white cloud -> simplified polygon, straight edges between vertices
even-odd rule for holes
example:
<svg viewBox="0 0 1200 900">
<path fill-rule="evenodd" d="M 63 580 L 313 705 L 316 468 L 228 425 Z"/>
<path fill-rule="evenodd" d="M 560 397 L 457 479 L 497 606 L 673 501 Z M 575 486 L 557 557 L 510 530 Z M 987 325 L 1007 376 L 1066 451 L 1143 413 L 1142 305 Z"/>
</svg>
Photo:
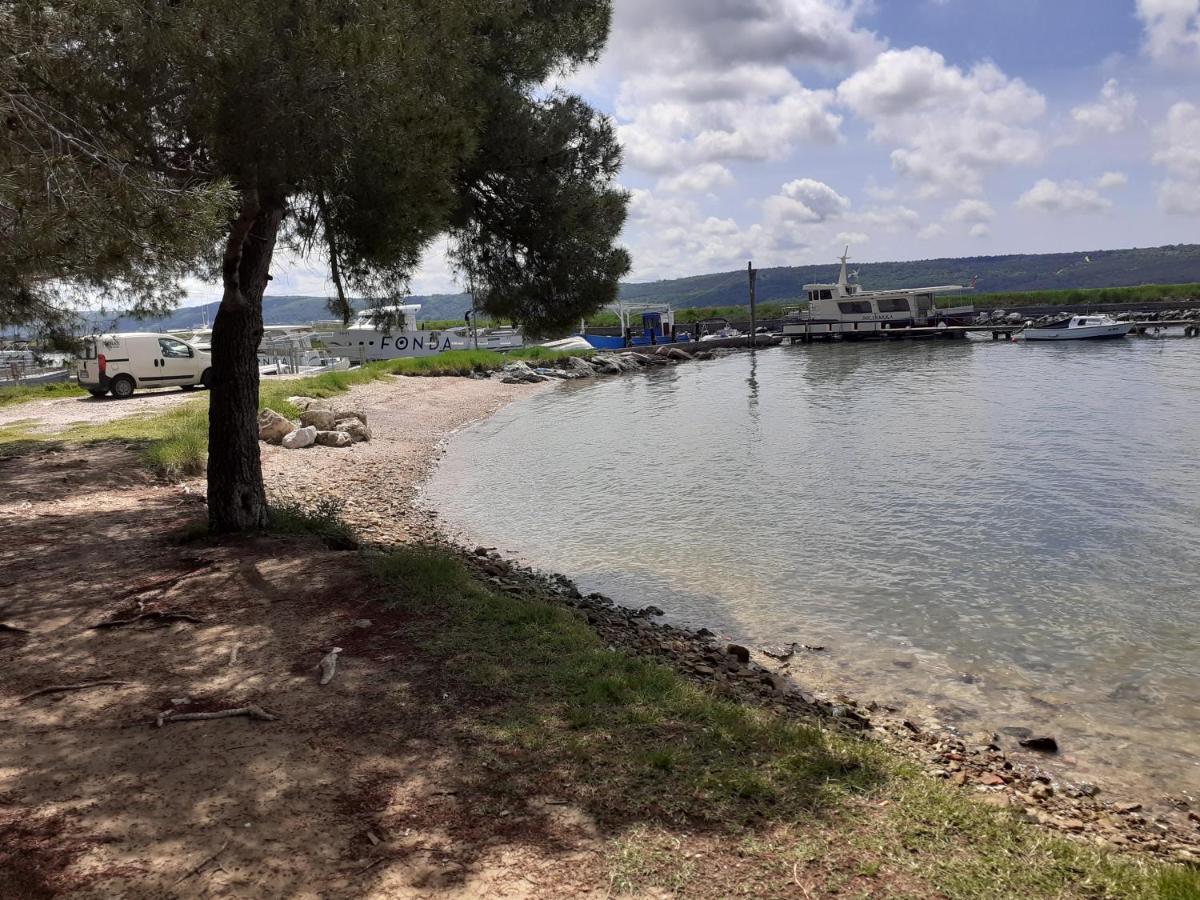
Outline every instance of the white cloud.
<svg viewBox="0 0 1200 900">
<path fill-rule="evenodd" d="M 872 59 L 885 44 L 873 33 L 855 24 L 865 0 L 633 0 L 615 4 L 611 34 L 603 60 L 596 69 L 580 74 L 573 81 L 594 90 L 600 83 L 611 82 L 616 98 L 614 110 L 628 165 L 657 173 L 678 172 L 705 162 L 781 159 L 799 142 L 836 142 L 842 118 L 831 110 L 833 92 L 806 88 L 797 73 L 808 67 L 823 71 L 851 69 Z"/>
<path fill-rule="evenodd" d="M 931 223 L 918 231 L 917 236 L 923 240 L 931 240 L 939 238 L 945 235 L 946 229 L 941 225 L 937 223 Z"/>
<path fill-rule="evenodd" d="M 780 193 L 764 201 L 765 220 L 774 227 L 792 228 L 804 224 L 820 223 L 843 214 L 850 208 L 850 201 L 825 183 L 806 178 L 792 181 L 783 186 Z"/>
<path fill-rule="evenodd" d="M 1191 103 L 1181 101 L 1172 106 L 1164 123 L 1154 131 L 1157 148 L 1152 160 L 1167 171 L 1168 178 L 1159 188 L 1160 205 L 1166 212 L 1174 214 L 1200 214 L 1200 108 Z"/>
<path fill-rule="evenodd" d="M 989 237 L 991 233 L 991 229 L 987 224 L 981 223 L 976 223 L 970 228 L 968 233 L 970 237 L 980 239 Z"/>
<path fill-rule="evenodd" d="M 1157 63 L 1168 66 L 1191 66 L 1200 65 L 1200 0 L 1137 0 L 1137 14 L 1142 19 L 1145 30 L 1145 52 Z"/>
<path fill-rule="evenodd" d="M 1122 91 L 1116 79 L 1109 79 L 1101 89 L 1100 98 L 1096 103 L 1078 106 L 1071 111 L 1071 116 L 1074 122 L 1083 129 L 1114 134 L 1122 132 L 1132 123 L 1137 107 L 1137 98 L 1132 92 Z"/>
<path fill-rule="evenodd" d="M 830 110 L 834 97 L 831 91 L 814 91 L 803 86 L 787 68 L 747 65 L 718 72 L 703 71 L 645 75 L 623 82 L 616 99 L 618 130 L 628 164 L 651 172 L 676 172 L 709 162 L 736 160 L 782 159 L 798 142 L 832 143 L 838 140 L 842 118 Z"/>
<path fill-rule="evenodd" d="M 703 163 L 673 176 L 659 180 L 659 189 L 671 192 L 686 193 L 706 193 L 718 188 L 728 187 L 734 184 L 734 178 L 727 168 L 717 163 Z"/>
<path fill-rule="evenodd" d="M 1123 187 L 1128 184 L 1128 176 L 1121 172 L 1109 171 L 1100 176 L 1096 181 L 1096 186 L 1103 190 Z"/>
<path fill-rule="evenodd" d="M 869 243 L 869 235 L 859 232 L 838 232 L 835 243 L 842 246 L 860 246 Z"/>
<path fill-rule="evenodd" d="M 1053 213 L 1097 212 L 1111 208 L 1112 202 L 1101 195 L 1098 191 L 1079 182 L 1070 180 L 1059 182 L 1048 179 L 1041 179 L 1028 191 L 1019 198 L 1017 205 L 1020 209 Z"/>
<path fill-rule="evenodd" d="M 995 211 L 987 202 L 976 199 L 964 199 L 948 215 L 948 220 L 966 224 L 977 224 L 989 222 L 995 218 Z"/>
<path fill-rule="evenodd" d="M 892 168 L 899 174 L 917 180 L 922 196 L 981 192 L 985 174 L 1000 167 L 1036 162 L 1044 153 L 1039 133 L 1027 126 L 1045 114 L 1046 99 L 1019 79 L 1009 77 L 993 64 L 985 61 L 966 71 L 948 64 L 942 55 L 925 47 L 885 51 L 871 65 L 843 81 L 836 92 L 839 100 L 872 125 L 872 138 L 899 146 L 891 153 Z"/>
<path fill-rule="evenodd" d="M 857 224 L 892 232 L 915 229 L 919 226 L 921 218 L 917 211 L 905 206 L 899 205 L 890 207 L 868 209 L 852 217 L 853 221 Z"/>
</svg>

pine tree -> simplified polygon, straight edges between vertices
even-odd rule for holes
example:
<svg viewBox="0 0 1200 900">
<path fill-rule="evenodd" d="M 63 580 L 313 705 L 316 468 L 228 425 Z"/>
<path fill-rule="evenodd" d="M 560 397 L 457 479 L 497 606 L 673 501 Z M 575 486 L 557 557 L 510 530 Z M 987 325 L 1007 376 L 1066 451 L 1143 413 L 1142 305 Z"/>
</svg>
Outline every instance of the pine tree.
<svg viewBox="0 0 1200 900">
<path fill-rule="evenodd" d="M 89 133 L 105 136 L 130 185 L 149 182 L 187 195 L 178 205 L 185 236 L 215 208 L 232 209 L 222 241 L 208 261 L 224 289 L 212 337 L 214 372 L 210 408 L 208 501 L 211 525 L 218 533 L 260 528 L 268 521 L 256 429 L 258 387 L 257 348 L 262 332 L 262 302 L 276 245 L 323 249 L 337 290 L 331 307 L 348 317 L 347 292 L 366 295 L 383 304 L 402 296 L 425 247 L 440 233 L 454 236 L 457 260 L 478 286 L 486 308 L 519 319 L 533 330 L 573 320 L 612 299 L 630 260 L 614 243 L 624 221 L 625 195 L 611 185 L 620 160 L 612 127 L 577 97 L 538 95 L 547 77 L 595 59 L 608 35 L 610 0 L 77 0 L 52 4 L 15 0 L 13 16 L 25 35 L 46 35 L 36 56 L 40 75 L 23 79 L 32 94 Z M 171 284 L 192 248 L 169 228 L 160 248 L 149 212 L 133 204 L 132 240 L 164 255 L 125 265 L 125 273 Z M 72 261 L 107 285 L 115 280 L 84 255 Z M 33 65 L 15 52 L 12 67 L 25 73 Z"/>
</svg>

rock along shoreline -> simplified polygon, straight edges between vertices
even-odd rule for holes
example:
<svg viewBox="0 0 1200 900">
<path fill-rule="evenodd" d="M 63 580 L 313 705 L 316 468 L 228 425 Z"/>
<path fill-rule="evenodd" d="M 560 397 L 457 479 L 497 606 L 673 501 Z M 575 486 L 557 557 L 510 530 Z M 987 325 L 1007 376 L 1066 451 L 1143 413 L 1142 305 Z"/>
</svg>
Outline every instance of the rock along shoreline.
<svg viewBox="0 0 1200 900">
<path fill-rule="evenodd" d="M 767 707 L 779 713 L 854 732 L 900 752 L 930 777 L 941 779 L 977 795 L 980 802 L 1005 809 L 1030 824 L 1113 849 L 1181 863 L 1200 864 L 1200 808 L 1188 798 L 1174 798 L 1165 810 L 1149 810 L 1149 804 L 1108 796 L 1100 787 L 1086 783 L 1071 783 L 1024 758 L 1012 758 L 1004 747 L 1019 741 L 992 733 L 963 734 L 951 728 L 916 724 L 897 709 L 840 694 L 814 693 L 795 680 L 789 664 L 822 649 L 795 644 L 779 649 L 745 647 L 704 628 L 692 629 L 656 621 L 664 612 L 655 606 L 626 607 L 599 593 L 583 594 L 567 575 L 542 572 L 503 555 L 494 548 L 476 546 L 463 535 L 451 535 L 433 511 L 425 538 L 459 553 L 479 578 L 501 591 L 567 606 L 583 619 L 614 649 L 651 658 L 726 699 Z M 692 354 L 672 347 L 660 347 L 653 355 L 631 351 L 571 359 L 546 368 L 511 362 L 499 374 L 504 384 L 519 384 L 627 373 L 697 359 L 708 359 L 739 351 L 724 348 Z M 1028 752 L 1058 752 L 1053 738 L 1029 734 L 1020 746 Z"/>
</svg>

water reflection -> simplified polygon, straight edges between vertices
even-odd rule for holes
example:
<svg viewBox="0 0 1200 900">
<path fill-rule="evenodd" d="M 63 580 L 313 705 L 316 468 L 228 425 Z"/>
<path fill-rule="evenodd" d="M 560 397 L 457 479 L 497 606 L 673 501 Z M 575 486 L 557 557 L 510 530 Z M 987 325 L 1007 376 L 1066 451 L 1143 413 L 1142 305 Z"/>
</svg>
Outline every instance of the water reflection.
<svg viewBox="0 0 1200 900">
<path fill-rule="evenodd" d="M 656 602 L 678 621 L 721 628 L 748 641 L 830 644 L 830 658 L 807 660 L 805 677 L 848 683 L 891 700 L 930 698 L 942 716 L 980 727 L 1018 726 L 1056 730 L 1083 771 L 1128 768 L 1122 777 L 1200 789 L 1193 736 L 1200 731 L 1197 591 L 1200 587 L 1200 489 L 1190 462 L 1200 434 L 1193 383 L 1200 370 L 1193 343 L 1130 340 L 1107 347 L 1040 347 L 997 343 L 856 345 L 780 348 L 565 388 L 501 412 L 456 443 L 432 486 L 445 515 L 481 537 L 630 602 Z M 1127 749 L 1148 739 L 1164 747 L 1149 761 Z"/>
</svg>

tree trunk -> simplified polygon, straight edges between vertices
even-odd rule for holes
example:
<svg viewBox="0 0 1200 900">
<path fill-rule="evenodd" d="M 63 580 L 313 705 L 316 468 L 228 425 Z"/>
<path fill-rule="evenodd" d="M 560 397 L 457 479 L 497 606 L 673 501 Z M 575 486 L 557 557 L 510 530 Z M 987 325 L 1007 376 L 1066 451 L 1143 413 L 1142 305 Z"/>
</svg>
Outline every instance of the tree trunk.
<svg viewBox="0 0 1200 900">
<path fill-rule="evenodd" d="M 259 376 L 257 352 L 263 331 L 262 300 L 267 283 L 270 263 L 283 214 L 283 203 L 262 201 L 256 191 L 244 191 L 241 213 L 233 226 L 226 245 L 223 262 L 223 297 L 212 329 L 212 373 L 209 420 L 208 503 L 210 528 L 218 534 L 263 529 L 268 523 L 268 510 L 261 468 L 257 419 L 259 396 Z"/>
</svg>

